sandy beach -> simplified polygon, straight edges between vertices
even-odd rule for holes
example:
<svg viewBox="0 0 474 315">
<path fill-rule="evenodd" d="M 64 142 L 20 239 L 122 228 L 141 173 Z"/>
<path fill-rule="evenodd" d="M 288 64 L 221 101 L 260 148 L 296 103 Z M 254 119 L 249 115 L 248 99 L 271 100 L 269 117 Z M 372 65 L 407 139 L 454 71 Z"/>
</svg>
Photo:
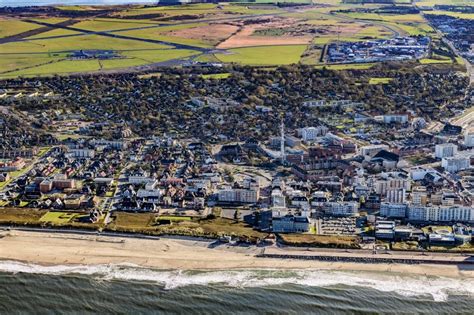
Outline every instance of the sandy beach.
<svg viewBox="0 0 474 315">
<path fill-rule="evenodd" d="M 158 240 L 116 237 L 39 232 L 13 231 L 0 232 L 0 259 L 18 261 L 43 265 L 71 265 L 130 264 L 157 269 L 178 270 L 215 270 L 248 269 L 316 269 L 363 271 L 371 271 L 453 277 L 474 278 L 474 266 L 418 264 L 412 265 L 406 264 L 379 264 L 313 261 L 292 259 L 279 259 L 254 257 L 263 250 L 254 246 L 246 247 L 221 246 L 211 249 L 207 247 L 209 242 L 197 240 L 187 240 L 162 238 Z M 270 249 L 274 252 L 280 249 Z"/>
</svg>

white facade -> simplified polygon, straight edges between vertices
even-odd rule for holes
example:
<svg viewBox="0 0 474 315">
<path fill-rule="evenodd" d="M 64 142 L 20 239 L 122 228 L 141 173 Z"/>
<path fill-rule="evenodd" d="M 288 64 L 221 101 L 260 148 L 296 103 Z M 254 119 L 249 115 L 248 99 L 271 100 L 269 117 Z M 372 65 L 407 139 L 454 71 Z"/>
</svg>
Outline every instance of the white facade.
<svg viewBox="0 0 474 315">
<path fill-rule="evenodd" d="M 464 207 L 460 206 L 448 207 L 442 207 L 432 206 L 428 207 L 418 206 L 412 206 L 408 208 L 408 219 L 411 221 L 439 222 L 474 222 L 474 207 Z"/>
<path fill-rule="evenodd" d="M 408 115 L 404 114 L 397 114 L 395 115 L 384 115 L 383 118 L 384 123 L 401 123 L 403 124 L 408 122 Z"/>
<path fill-rule="evenodd" d="M 385 195 L 387 192 L 387 190 L 401 188 L 405 189 L 407 191 L 411 189 L 411 183 L 409 180 L 401 179 L 390 179 L 386 180 L 377 180 L 375 184 L 375 190 L 377 194 L 381 195 Z"/>
<path fill-rule="evenodd" d="M 310 100 L 302 103 L 303 106 L 308 107 L 321 107 L 326 105 L 326 104 L 325 100 Z"/>
<path fill-rule="evenodd" d="M 78 158 L 93 158 L 95 154 L 95 151 L 91 149 L 70 149 L 70 153 L 71 153 L 73 157 Z"/>
<path fill-rule="evenodd" d="M 407 214 L 407 208 L 408 208 L 406 204 L 386 203 L 382 203 L 381 206 L 380 211 L 380 215 L 384 217 L 391 218 L 405 218 Z"/>
<path fill-rule="evenodd" d="M 387 145 L 371 145 L 367 146 L 364 146 L 360 148 L 360 154 L 365 157 L 371 157 L 379 152 L 379 151 L 384 150 L 389 150 L 389 146 Z"/>
<path fill-rule="evenodd" d="M 328 130 L 329 129 L 323 126 L 319 126 L 317 127 L 310 127 L 302 128 L 301 131 L 302 140 L 307 142 L 316 140 L 318 136 L 324 136 L 327 132 Z"/>
<path fill-rule="evenodd" d="M 442 167 L 447 171 L 451 173 L 453 173 L 470 168 L 470 157 L 466 156 L 452 156 L 454 157 L 450 157 L 444 158 L 442 160 Z"/>
<path fill-rule="evenodd" d="M 286 198 L 282 193 L 280 189 L 274 189 L 271 194 L 272 202 L 272 208 L 285 208 L 286 206 Z"/>
<path fill-rule="evenodd" d="M 238 189 L 230 188 L 225 188 L 218 191 L 218 200 L 221 202 L 250 203 L 254 203 L 258 202 L 259 196 L 259 189 L 244 189 L 236 188 Z"/>
<path fill-rule="evenodd" d="M 456 155 L 457 151 L 457 145 L 450 143 L 442 143 L 444 144 L 439 144 L 435 146 L 435 157 L 440 159 L 448 157 L 452 157 L 452 156 Z"/>
<path fill-rule="evenodd" d="M 327 215 L 336 216 L 356 216 L 358 213 L 359 207 L 359 203 L 355 202 L 329 202 L 324 204 L 324 211 Z"/>
<path fill-rule="evenodd" d="M 406 192 L 404 188 L 394 188 L 396 189 L 391 189 L 387 190 L 386 195 L 386 201 L 390 203 L 405 203 L 406 199 Z"/>
<path fill-rule="evenodd" d="M 464 145 L 468 147 L 474 147 L 474 132 L 466 132 L 464 136 Z"/>
</svg>

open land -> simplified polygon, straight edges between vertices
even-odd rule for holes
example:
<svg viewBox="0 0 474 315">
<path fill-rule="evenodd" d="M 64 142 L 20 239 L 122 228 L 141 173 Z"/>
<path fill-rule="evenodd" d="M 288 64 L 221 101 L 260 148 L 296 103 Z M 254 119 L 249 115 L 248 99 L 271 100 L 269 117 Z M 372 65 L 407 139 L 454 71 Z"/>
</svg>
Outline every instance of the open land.
<svg viewBox="0 0 474 315">
<path fill-rule="evenodd" d="M 326 65 L 337 71 L 340 67 L 333 67 L 324 57 L 325 45 L 336 42 L 357 42 L 380 39 L 387 39 L 399 36 L 437 35 L 421 13 L 387 13 L 375 11 L 384 6 L 372 4 L 363 6 L 365 11 L 360 11 L 358 5 L 326 0 L 311 5 L 307 4 L 288 6 L 230 3 L 208 4 L 195 4 L 176 6 L 119 6 L 103 9 L 88 6 L 70 7 L 57 7 L 53 11 L 17 12 L 7 12 L 0 19 L 0 48 L 1 64 L 0 77 L 8 78 L 26 76 L 117 71 L 127 71 L 164 66 L 192 65 L 196 63 L 234 63 L 253 66 L 284 65 L 299 63 L 317 66 Z M 422 58 L 421 64 L 451 64 L 451 58 Z M 114 51 L 113 57 L 90 52 L 97 51 Z M 436 15 L 439 10 L 426 13 Z M 270 54 L 275 58 L 266 58 Z M 85 54 L 77 53 L 85 50 Z"/>
</svg>

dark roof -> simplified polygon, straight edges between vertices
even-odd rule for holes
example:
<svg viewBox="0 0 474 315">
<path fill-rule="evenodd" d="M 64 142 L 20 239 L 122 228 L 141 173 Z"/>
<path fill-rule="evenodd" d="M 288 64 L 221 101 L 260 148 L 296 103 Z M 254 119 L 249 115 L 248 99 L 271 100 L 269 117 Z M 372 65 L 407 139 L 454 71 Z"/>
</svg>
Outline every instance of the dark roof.
<svg viewBox="0 0 474 315">
<path fill-rule="evenodd" d="M 395 153 L 384 150 L 380 150 L 373 158 L 374 159 L 381 159 L 386 160 L 399 162 L 399 155 L 395 154 Z"/>
</svg>

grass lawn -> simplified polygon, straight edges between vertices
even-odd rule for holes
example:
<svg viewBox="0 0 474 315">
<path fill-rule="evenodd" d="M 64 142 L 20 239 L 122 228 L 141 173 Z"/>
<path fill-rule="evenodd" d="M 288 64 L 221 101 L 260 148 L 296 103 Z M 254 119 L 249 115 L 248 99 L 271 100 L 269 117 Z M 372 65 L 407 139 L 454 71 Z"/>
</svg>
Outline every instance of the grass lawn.
<svg viewBox="0 0 474 315">
<path fill-rule="evenodd" d="M 391 80 L 392 82 L 392 78 L 370 78 L 369 83 L 370 84 L 386 84 L 390 83 Z"/>
<path fill-rule="evenodd" d="M 71 222 L 78 214 L 77 213 L 61 212 L 50 211 L 45 214 L 38 220 L 41 222 L 49 222 L 55 224 L 63 224 Z"/>
<path fill-rule="evenodd" d="M 422 64 L 451 64 L 452 62 L 452 60 L 448 58 L 449 59 L 437 59 L 423 58 L 425 59 L 421 59 L 418 61 Z"/>
<path fill-rule="evenodd" d="M 41 33 L 28 37 L 27 38 L 29 39 L 33 39 L 40 38 L 58 36 L 71 35 L 83 34 L 80 32 L 71 30 L 63 29 L 53 29 L 53 30 Z"/>
<path fill-rule="evenodd" d="M 231 49 L 229 49 L 230 54 L 216 54 L 216 57 L 223 62 L 230 63 L 239 63 L 249 65 L 285 65 L 297 63 L 300 61 L 301 56 L 306 49 L 306 45 L 288 45 L 286 46 L 263 46 Z"/>
<path fill-rule="evenodd" d="M 280 237 L 283 243 L 293 246 L 312 246 L 316 247 L 337 248 L 360 248 L 359 243 L 359 239 L 354 236 L 343 236 L 323 235 L 301 234 L 281 234 Z"/>
<path fill-rule="evenodd" d="M 118 212 L 114 212 L 112 216 L 115 219 L 111 223 L 107 225 L 108 229 L 120 231 L 138 231 L 145 230 L 151 226 L 154 222 L 155 215 L 150 213 L 136 213 Z"/>
<path fill-rule="evenodd" d="M 65 73 L 80 72 L 95 71 L 101 69 L 97 60 L 62 60 L 60 61 L 27 69 L 17 71 L 9 73 L 7 76 L 21 76 L 44 75 L 51 75 Z"/>
<path fill-rule="evenodd" d="M 42 210 L 15 208 L 0 208 L 0 224 L 37 224 L 42 216 L 48 211 Z"/>
<path fill-rule="evenodd" d="M 36 24 L 21 21 L 16 19 L 0 19 L 0 38 L 1 38 L 17 34 L 35 29 L 39 28 L 41 26 Z"/>
<path fill-rule="evenodd" d="M 230 77 L 231 74 L 229 73 L 218 73 L 216 74 L 205 74 L 199 75 L 204 79 L 225 79 L 229 77 Z"/>
<path fill-rule="evenodd" d="M 133 51 L 123 52 L 122 55 L 128 57 L 133 58 L 144 61 L 144 63 L 154 63 L 161 62 L 174 59 L 178 59 L 185 58 L 198 54 L 199 52 L 191 50 L 177 49 L 165 49 L 161 50 L 153 50 Z M 108 61 L 113 61 L 112 59 Z"/>
</svg>

